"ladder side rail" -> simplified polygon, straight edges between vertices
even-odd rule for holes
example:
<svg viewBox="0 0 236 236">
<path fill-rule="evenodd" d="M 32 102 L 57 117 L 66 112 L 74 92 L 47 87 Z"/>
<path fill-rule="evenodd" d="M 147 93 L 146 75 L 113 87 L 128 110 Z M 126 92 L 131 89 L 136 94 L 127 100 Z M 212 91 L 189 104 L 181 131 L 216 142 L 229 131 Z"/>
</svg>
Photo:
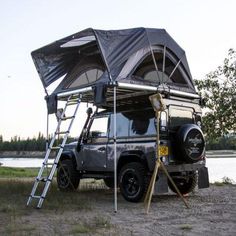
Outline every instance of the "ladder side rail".
<svg viewBox="0 0 236 236">
<path fill-rule="evenodd" d="M 61 119 L 64 117 L 66 110 L 67 106 L 68 108 L 68 103 L 70 100 L 71 96 L 68 97 L 70 98 L 68 98 L 65 106 L 62 113 L 57 125 L 56 130 L 52 139 L 50 143 L 44 159 L 42 167 L 42 173 L 48 161 L 49 156 L 51 152 L 53 145 L 56 139 L 57 135 L 56 133 L 59 131 L 61 124 L 63 120 Z M 40 178 L 41 176 L 42 175 L 38 176 Z"/>
<path fill-rule="evenodd" d="M 69 135 L 69 132 L 73 124 L 75 118 L 75 116 L 78 110 L 80 104 L 80 100 L 79 98 L 78 103 L 75 110 L 73 116 L 74 116 L 73 120 L 72 118 L 69 125 L 68 131 L 65 135 L 63 139 L 63 142 L 62 142 L 60 150 L 58 152 L 56 157 L 52 168 L 49 175 L 48 179 L 50 180 L 52 179 L 56 168 L 59 161 L 61 155 L 63 151 L 63 149 L 66 143 L 67 139 Z"/>
<path fill-rule="evenodd" d="M 45 184 L 43 191 L 41 195 L 38 203 L 37 208 L 41 208 L 42 205 L 47 193 L 51 183 L 58 164 L 61 154 L 63 150 L 62 148 L 61 148 L 58 153 L 56 158 L 52 167 L 49 175 Z"/>
<path fill-rule="evenodd" d="M 80 97 L 77 101 L 78 101 L 76 108 L 74 112 L 73 117 L 70 122 L 68 129 L 68 131 L 65 135 L 62 143 L 61 146 L 60 150 L 59 150 L 55 159 L 49 175 L 46 182 L 41 196 L 38 203 L 37 208 L 41 208 L 42 205 L 47 193 L 53 178 L 55 172 L 60 158 L 63 151 L 63 149 L 69 135 L 69 132 L 72 126 L 77 112 L 81 101 Z"/>
<path fill-rule="evenodd" d="M 56 130 L 52 139 L 49 145 L 47 150 L 41 167 L 36 178 L 30 195 L 27 202 L 27 205 L 29 205 L 32 200 L 33 197 L 35 197 L 35 193 L 39 184 L 41 178 L 45 168 L 48 162 L 48 159 L 50 155 L 52 148 L 56 138 L 56 134 L 60 127 L 62 120 L 62 119 L 65 115 L 66 109 L 68 106 L 68 104 L 72 96 L 73 95 L 69 96 L 66 102 L 66 104 L 64 108 L 60 118 L 58 122 Z"/>
<path fill-rule="evenodd" d="M 39 184 L 40 178 L 41 178 L 48 161 L 49 156 L 51 152 L 51 146 L 52 148 L 54 141 L 55 143 L 56 135 L 55 133 L 46 152 L 45 157 L 44 159 L 41 167 L 36 178 L 35 177 L 35 181 L 28 200 L 27 203 L 27 205 L 29 205 L 31 201 L 33 196 L 34 196 L 36 191 Z"/>
</svg>

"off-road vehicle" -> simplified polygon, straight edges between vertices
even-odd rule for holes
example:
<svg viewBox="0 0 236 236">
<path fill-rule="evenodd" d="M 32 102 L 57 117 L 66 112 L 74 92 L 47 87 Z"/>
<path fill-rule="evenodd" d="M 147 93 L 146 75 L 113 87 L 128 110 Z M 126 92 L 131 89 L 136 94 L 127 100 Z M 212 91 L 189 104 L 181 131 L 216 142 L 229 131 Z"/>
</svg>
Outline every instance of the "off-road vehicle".
<svg viewBox="0 0 236 236">
<path fill-rule="evenodd" d="M 164 29 L 154 29 L 136 28 L 134 29 L 105 31 L 101 30 L 87 29 L 62 39 L 32 52 L 32 56 L 46 92 L 46 99 L 49 114 L 58 113 L 58 103 L 65 101 L 85 102 L 94 105 L 98 108 L 92 113 L 91 109 L 88 110 L 88 117 L 77 142 L 64 145 L 70 130 L 63 133 L 56 130 L 54 137 L 60 133 L 65 134 L 62 145 L 54 149 L 59 149 L 56 160 L 60 159 L 60 164 L 57 169 L 57 179 L 59 190 L 73 190 L 77 188 L 81 179 L 88 178 L 102 179 L 109 188 L 114 188 L 114 170 L 117 171 L 118 185 L 121 193 L 127 201 L 137 202 L 142 199 L 147 189 L 155 164 L 156 158 L 157 122 L 160 122 L 160 138 L 159 151 L 161 159 L 182 194 L 190 193 L 198 183 L 199 188 L 209 187 L 208 173 L 205 163 L 205 143 L 201 128 L 201 99 L 195 89 L 185 53 Z M 148 97 L 156 93 L 160 93 L 167 108 L 160 115 L 160 121 L 156 120 L 154 112 Z M 175 192 L 173 187 L 162 172 L 158 172 L 155 191 L 157 193 L 167 192 L 169 188 Z M 56 161 L 48 179 L 46 178 L 46 188 L 40 198 L 39 208 L 45 196 L 55 170 Z M 39 181 L 53 144 L 54 139 L 49 146 L 49 150 L 37 180 Z M 59 82 L 51 94 L 48 93 L 48 88 L 55 82 Z M 63 111 L 58 118 L 60 122 L 66 119 Z M 33 188 L 29 201 L 33 198 L 37 184 Z M 113 169 L 116 163 L 117 168 Z"/>
<path fill-rule="evenodd" d="M 199 187 L 207 187 L 208 183 L 205 165 L 205 144 L 203 135 L 199 126 L 201 125 L 201 110 L 199 104 L 178 98 L 169 97 L 164 99 L 167 109 L 161 113 L 160 126 L 160 138 L 161 158 L 166 167 L 182 194 L 190 193 L 198 183 Z M 117 113 L 117 154 L 118 158 L 117 162 L 118 184 L 121 193 L 126 200 L 136 202 L 143 198 L 148 186 L 155 163 L 156 133 L 156 120 L 154 110 L 150 107 L 121 109 Z M 87 126 L 84 131 L 80 143 L 76 142 L 66 146 L 61 157 L 61 167 L 59 166 L 57 174 L 57 180 L 59 189 L 64 190 L 73 190 L 77 188 L 81 178 L 88 178 L 103 179 L 106 185 L 112 189 L 114 186 L 114 151 L 113 146 L 114 142 L 113 125 L 114 116 L 113 111 L 107 109 L 100 112 L 95 112 L 90 119 Z M 167 180 L 165 176 L 160 173 L 157 182 L 156 192 L 168 192 L 168 187 L 175 192 L 173 186 Z"/>
</svg>

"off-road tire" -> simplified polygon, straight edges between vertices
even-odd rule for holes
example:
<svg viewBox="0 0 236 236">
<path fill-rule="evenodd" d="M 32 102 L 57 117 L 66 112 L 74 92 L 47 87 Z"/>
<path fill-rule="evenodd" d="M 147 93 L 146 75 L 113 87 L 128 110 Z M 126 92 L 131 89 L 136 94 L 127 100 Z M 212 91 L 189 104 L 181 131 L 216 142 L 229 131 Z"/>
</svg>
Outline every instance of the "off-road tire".
<svg viewBox="0 0 236 236">
<path fill-rule="evenodd" d="M 57 174 L 57 183 L 59 190 L 64 191 L 74 191 L 78 188 L 80 180 L 80 177 L 73 164 L 72 160 L 66 159 L 59 162 L 61 163 L 58 165 Z"/>
<path fill-rule="evenodd" d="M 123 166 L 119 174 L 119 183 L 120 191 L 122 195 L 127 201 L 134 202 L 138 202 L 143 199 L 147 190 L 149 182 L 148 180 L 147 171 L 144 165 L 140 163 L 136 162 L 132 162 Z"/>
<path fill-rule="evenodd" d="M 200 161 L 204 155 L 205 151 L 205 142 L 203 134 L 201 130 L 197 125 L 193 124 L 185 124 L 180 127 L 177 133 L 176 138 L 176 143 L 177 141 L 176 149 L 177 147 L 176 153 L 180 153 L 179 158 L 186 161 L 188 163 L 192 163 Z"/>
<path fill-rule="evenodd" d="M 178 188 L 181 194 L 187 194 L 193 191 L 195 188 L 197 184 L 197 173 L 195 172 L 190 172 L 188 176 L 181 176 L 181 174 L 178 176 L 175 174 L 172 178 L 174 182 Z M 174 187 L 168 179 L 168 185 L 172 192 L 177 193 Z"/>
</svg>

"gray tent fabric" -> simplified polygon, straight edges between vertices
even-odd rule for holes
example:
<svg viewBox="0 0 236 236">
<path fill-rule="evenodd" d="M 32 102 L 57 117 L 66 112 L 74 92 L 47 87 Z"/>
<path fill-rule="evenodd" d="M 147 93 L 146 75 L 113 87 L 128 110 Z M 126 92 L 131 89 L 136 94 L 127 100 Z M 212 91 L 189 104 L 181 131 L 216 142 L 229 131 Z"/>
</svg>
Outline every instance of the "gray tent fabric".
<svg viewBox="0 0 236 236">
<path fill-rule="evenodd" d="M 109 74 L 100 80 L 108 82 L 109 80 L 116 81 L 124 63 L 128 60 L 131 55 L 144 48 L 151 48 L 152 46 L 159 45 L 165 46 L 175 55 L 178 60 L 181 60 L 181 64 L 188 77 L 187 82 L 192 90 L 192 92 L 196 92 L 193 83 L 190 71 L 184 51 L 180 47 L 164 29 L 137 28 L 121 30 L 98 30 L 89 28 L 48 45 L 32 52 L 32 57 L 42 82 L 45 89 L 52 83 L 64 76 L 74 68 L 78 62 L 85 60 L 89 55 L 99 57 L 101 62 L 102 60 Z M 60 92 L 58 89 L 56 92 Z"/>
<path fill-rule="evenodd" d="M 79 55 L 77 46 L 73 47 L 63 47 L 64 44 L 70 41 L 88 36 L 94 36 L 94 33 L 92 29 L 87 29 L 67 37 L 54 42 L 50 44 L 32 52 L 31 54 L 37 70 L 44 87 L 46 88 L 52 83 L 64 75 L 73 68 L 80 59 L 80 55 Z"/>
</svg>

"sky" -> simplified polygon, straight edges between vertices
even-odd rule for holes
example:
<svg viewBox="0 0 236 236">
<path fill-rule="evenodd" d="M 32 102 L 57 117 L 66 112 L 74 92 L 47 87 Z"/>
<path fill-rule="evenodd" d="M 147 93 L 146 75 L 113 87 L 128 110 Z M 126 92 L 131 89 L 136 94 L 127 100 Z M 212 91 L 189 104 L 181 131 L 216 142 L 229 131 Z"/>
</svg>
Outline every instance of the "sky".
<svg viewBox="0 0 236 236">
<path fill-rule="evenodd" d="M 46 104 L 44 99 L 45 93 L 42 85 L 31 58 L 32 51 L 56 40 L 90 27 L 98 29 L 121 29 L 137 27 L 164 28 L 186 52 L 191 72 L 194 79 L 204 79 L 205 75 L 222 64 L 229 48 L 236 48 L 236 0 L 230 0 L 160 0 L 118 0 L 114 1 L 108 0 L 91 1 L 73 0 L 8 0 L 1 1 L 0 14 L 0 105 L 1 112 L 0 119 L 0 133 L 6 141 L 16 135 L 24 138 L 37 136 L 39 132 L 46 133 Z M 85 118 L 85 104 L 79 112 L 72 134 L 77 136 Z M 50 117 L 51 124 L 55 117 Z"/>
</svg>

